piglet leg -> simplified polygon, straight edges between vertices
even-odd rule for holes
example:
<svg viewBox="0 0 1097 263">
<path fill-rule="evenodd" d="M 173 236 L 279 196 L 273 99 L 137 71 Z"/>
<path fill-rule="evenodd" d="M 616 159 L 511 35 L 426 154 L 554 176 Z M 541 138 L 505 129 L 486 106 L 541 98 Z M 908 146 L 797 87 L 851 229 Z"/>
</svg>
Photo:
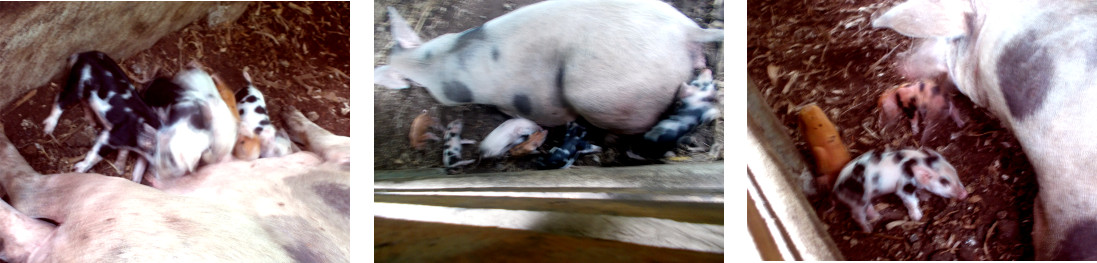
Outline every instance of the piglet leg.
<svg viewBox="0 0 1097 263">
<path fill-rule="evenodd" d="M 957 126 L 961 128 L 964 127 L 965 122 L 963 121 L 959 115 L 958 110 L 954 106 L 952 102 L 949 102 L 949 114 L 950 116 L 957 125 Z"/>
<path fill-rule="evenodd" d="M 872 233 L 872 227 L 869 222 L 866 218 L 866 211 L 872 208 L 870 204 L 866 204 L 862 207 L 850 208 L 854 219 L 862 228 L 863 232 L 868 233 Z"/>
<path fill-rule="evenodd" d="M 118 155 L 115 162 L 114 161 L 114 165 L 116 172 L 120 174 L 124 172 L 125 163 L 127 159 L 129 151 L 124 149 L 121 149 L 118 151 Z"/>
<path fill-rule="evenodd" d="M 75 172 L 82 173 L 86 172 L 101 160 L 101 158 L 98 153 L 103 145 L 108 141 L 109 137 L 109 130 L 105 130 L 101 132 L 94 145 L 91 149 L 87 154 L 84 160 L 74 165 Z"/>
<path fill-rule="evenodd" d="M 138 158 L 134 166 L 132 176 L 132 180 L 137 183 L 140 183 L 145 171 L 147 162 L 142 158 Z"/>
<path fill-rule="evenodd" d="M 923 215 L 919 207 L 919 203 L 918 198 L 914 195 L 900 195 L 900 197 L 907 208 L 908 209 L 908 213 L 910 217 L 913 221 L 920 221 Z"/>
</svg>

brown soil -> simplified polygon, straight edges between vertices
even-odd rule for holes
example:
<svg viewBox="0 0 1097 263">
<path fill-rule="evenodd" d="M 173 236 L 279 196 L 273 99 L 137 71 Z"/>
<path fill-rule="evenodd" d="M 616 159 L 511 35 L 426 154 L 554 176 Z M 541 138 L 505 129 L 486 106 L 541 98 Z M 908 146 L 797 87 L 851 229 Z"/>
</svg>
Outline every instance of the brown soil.
<svg viewBox="0 0 1097 263">
<path fill-rule="evenodd" d="M 869 151 L 922 146 L 906 124 L 885 133 L 877 129 L 876 100 L 885 89 L 907 81 L 897 74 L 897 62 L 911 46 L 910 39 L 887 29 L 871 28 L 871 20 L 901 1 L 768 1 L 750 0 L 748 4 L 748 68 L 750 79 L 757 84 L 803 154 L 811 161 L 811 156 L 798 129 L 797 106 L 816 102 L 838 127 L 854 157 Z M 976 107 L 962 94 L 954 99 L 968 123 L 960 129 L 949 121 L 924 146 L 940 151 L 957 169 L 970 194 L 968 200 L 956 201 L 933 196 L 920 203 L 925 215 L 921 221 L 911 222 L 902 203 L 893 195 L 875 199 L 882 216 L 871 234 L 862 233 L 843 204 L 835 208 L 826 196 L 809 198 L 847 260 L 1033 260 L 1031 237 L 1033 200 L 1037 191 L 1034 173 L 1014 136 L 984 109 Z M 773 77 L 767 70 L 774 67 Z"/>
<path fill-rule="evenodd" d="M 140 80 L 153 74 L 156 68 L 165 75 L 174 73 L 191 61 L 198 61 L 226 80 L 235 90 L 245 86 L 241 72 L 246 68 L 258 87 L 265 95 L 276 126 L 283 128 L 280 116 L 281 108 L 291 104 L 319 125 L 338 135 L 349 136 L 350 106 L 349 56 L 350 2 L 257 2 L 251 4 L 242 16 L 233 23 L 210 27 L 204 18 L 162 39 L 152 47 L 129 58 L 118 61 L 134 80 Z M 44 135 L 41 122 L 48 116 L 54 99 L 64 85 L 65 72 L 48 84 L 29 92 L 3 110 L 4 131 L 27 161 L 38 171 L 44 173 L 71 172 L 74 164 L 82 160 L 90 148 L 98 131 L 84 118 L 83 107 L 77 106 L 66 109 L 52 137 Z M 109 155 L 90 171 L 110 175 L 119 175 L 112 166 L 114 155 Z M 127 166 L 132 167 L 132 160 Z"/>
<path fill-rule="evenodd" d="M 443 106 L 433 99 L 425 89 L 417 86 L 403 90 L 390 90 L 374 84 L 375 169 L 390 170 L 442 167 L 442 142 L 429 142 L 424 150 L 417 151 L 409 147 L 408 135 L 412 121 L 424 108 L 443 125 L 455 119 L 462 119 L 464 123 L 463 138 L 479 141 L 509 117 L 490 106 L 478 105 Z M 430 1 L 419 3 L 389 0 L 380 0 L 374 2 L 375 44 L 374 65 L 386 65 L 388 52 L 393 44 L 389 29 L 389 22 L 386 7 L 394 6 L 425 41 L 447 33 L 456 33 L 479 25 L 514 9 L 536 2 L 531 0 L 472 0 L 453 3 Z M 691 152 L 683 148 L 676 151 L 678 156 L 665 162 L 709 162 L 722 159 L 723 119 L 719 119 L 699 129 L 693 136 L 694 143 L 705 151 Z M 616 145 L 597 135 L 588 135 L 594 144 L 604 147 L 603 153 L 584 156 L 575 163 L 579 166 L 610 166 L 648 164 L 653 162 L 634 162 L 623 155 L 624 145 Z M 723 6 L 712 6 L 712 1 L 697 2 L 673 1 L 671 4 L 705 28 L 722 28 Z M 501 160 L 482 160 L 451 172 L 466 173 L 513 171 L 532 169 L 535 155 Z M 716 45 L 710 44 L 705 51 L 709 66 L 714 71 L 721 100 L 723 85 L 722 50 Z M 550 129 L 547 140 L 541 149 L 546 150 L 559 143 L 553 138 L 562 137 L 563 129 Z M 474 159 L 479 156 L 478 145 L 465 145 L 462 156 L 466 159 Z"/>
</svg>

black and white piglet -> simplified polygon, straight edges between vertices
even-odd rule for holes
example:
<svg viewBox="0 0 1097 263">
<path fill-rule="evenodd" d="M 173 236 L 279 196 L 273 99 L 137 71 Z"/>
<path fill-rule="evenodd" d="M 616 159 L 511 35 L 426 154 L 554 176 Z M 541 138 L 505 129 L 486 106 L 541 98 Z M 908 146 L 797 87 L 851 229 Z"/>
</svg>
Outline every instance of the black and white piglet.
<svg viewBox="0 0 1097 263">
<path fill-rule="evenodd" d="M 921 219 L 922 213 L 918 206 L 917 190 L 922 189 L 943 197 L 964 199 L 968 194 L 958 176 L 956 169 L 938 153 L 930 149 L 916 150 L 906 150 L 877 152 L 871 151 L 858 157 L 846 165 L 839 175 L 833 190 L 836 198 L 849 206 L 853 217 L 861 226 L 865 233 L 871 232 L 873 228 L 869 221 L 874 221 L 880 216 L 870 202 L 873 198 L 894 192 L 904 203 L 911 219 L 916 221 Z"/>
<path fill-rule="evenodd" d="M 153 164 L 159 175 L 177 177 L 196 170 L 204 152 L 208 151 L 211 143 L 210 121 L 212 112 L 205 101 L 198 98 L 187 89 L 177 84 L 167 77 L 158 77 L 149 83 L 141 95 L 143 100 L 164 120 L 164 126 L 158 131 L 160 148 L 156 154 L 159 162 Z"/>
<path fill-rule="evenodd" d="M 118 167 L 123 165 L 129 151 L 134 151 L 140 155 L 133 172 L 135 181 L 139 180 L 145 169 L 146 162 L 156 163 L 154 153 L 158 150 L 157 131 L 161 126 L 161 120 L 140 98 L 128 77 L 113 59 L 100 51 L 90 51 L 72 55 L 69 59 L 70 71 L 66 84 L 55 100 L 51 114 L 43 121 L 45 134 L 52 134 L 63 111 L 73 104 L 82 103 L 85 107 L 89 121 L 97 124 L 101 130 L 87 156 L 74 166 L 76 172 L 85 172 L 100 161 L 103 154 L 112 150 L 118 150 Z"/>
<path fill-rule="evenodd" d="M 157 154 L 159 162 L 155 164 L 160 176 L 177 177 L 195 171 L 201 162 L 210 163 L 220 162 L 226 158 L 235 140 L 235 118 L 225 102 L 220 95 L 210 75 L 196 66 L 178 73 L 173 78 L 159 77 L 151 82 L 142 94 L 142 98 L 164 121 L 164 125 L 158 132 L 160 146 Z"/>
<path fill-rule="evenodd" d="M 460 119 L 450 122 L 447 126 L 444 138 L 445 149 L 443 151 L 443 163 L 446 168 L 455 168 L 473 163 L 476 160 L 461 160 L 462 144 L 475 144 L 475 141 L 467 139 L 461 139 L 460 135 L 463 128 L 463 123 Z"/>
<path fill-rule="evenodd" d="M 711 71 L 706 69 L 701 72 L 697 78 L 688 84 L 682 82 L 679 92 L 681 100 L 679 105 L 668 118 L 659 122 L 643 136 L 644 142 L 638 147 L 634 147 L 632 152 L 636 153 L 643 157 L 656 158 L 671 150 L 690 132 L 699 126 L 715 119 L 720 114 L 715 102 L 717 92 Z"/>
<path fill-rule="evenodd" d="M 248 86 L 236 92 L 235 97 L 240 118 L 239 122 L 237 143 L 235 147 L 234 154 L 237 158 L 245 160 L 253 160 L 258 158 L 277 157 L 292 153 L 292 143 L 286 136 L 279 136 L 279 133 L 273 125 L 269 116 L 268 109 L 264 96 L 253 84 L 249 74 L 245 71 L 243 74 Z"/>
<path fill-rule="evenodd" d="M 540 156 L 535 162 L 537 169 L 564 169 L 570 167 L 580 155 L 598 152 L 602 149 L 599 146 L 593 145 L 583 139 L 586 135 L 585 128 L 573 122 L 568 124 L 563 144 L 558 147 L 554 147 L 545 155 Z"/>
</svg>

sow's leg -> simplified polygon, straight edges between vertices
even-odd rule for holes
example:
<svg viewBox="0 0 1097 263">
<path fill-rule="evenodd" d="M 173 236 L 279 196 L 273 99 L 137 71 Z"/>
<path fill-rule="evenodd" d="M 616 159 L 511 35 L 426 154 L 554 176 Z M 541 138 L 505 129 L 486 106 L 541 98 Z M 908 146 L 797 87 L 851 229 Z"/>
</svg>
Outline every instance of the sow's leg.
<svg viewBox="0 0 1097 263">
<path fill-rule="evenodd" d="M 293 140 L 305 145 L 307 150 L 322 156 L 326 162 L 336 162 L 349 168 L 350 158 L 350 138 L 348 137 L 335 135 L 310 121 L 299 111 L 295 107 L 289 106 L 282 113 L 287 126 L 287 130 Z"/>
</svg>

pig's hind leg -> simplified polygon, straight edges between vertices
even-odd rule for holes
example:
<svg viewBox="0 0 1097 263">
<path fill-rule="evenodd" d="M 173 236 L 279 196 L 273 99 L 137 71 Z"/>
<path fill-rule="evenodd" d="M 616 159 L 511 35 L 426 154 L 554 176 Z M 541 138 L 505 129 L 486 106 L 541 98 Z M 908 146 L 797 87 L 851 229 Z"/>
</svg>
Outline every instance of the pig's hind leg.
<svg viewBox="0 0 1097 263">
<path fill-rule="evenodd" d="M 287 126 L 287 131 L 294 141 L 305 145 L 306 149 L 323 157 L 327 161 L 334 161 L 338 162 L 349 163 L 350 155 L 350 138 L 348 137 L 335 135 L 310 121 L 299 111 L 295 107 L 289 106 L 282 112 L 283 118 Z"/>
</svg>

